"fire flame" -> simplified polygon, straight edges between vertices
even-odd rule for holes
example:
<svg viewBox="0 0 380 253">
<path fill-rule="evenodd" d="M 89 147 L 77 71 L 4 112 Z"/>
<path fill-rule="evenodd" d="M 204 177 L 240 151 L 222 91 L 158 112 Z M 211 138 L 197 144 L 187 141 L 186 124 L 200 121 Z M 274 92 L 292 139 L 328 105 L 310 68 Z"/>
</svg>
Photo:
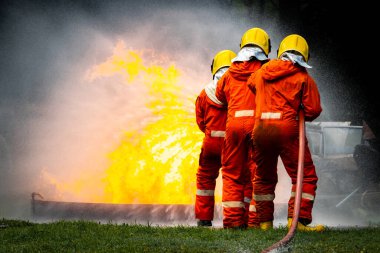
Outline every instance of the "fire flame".
<svg viewBox="0 0 380 253">
<path fill-rule="evenodd" d="M 162 66 L 168 60 L 161 57 L 156 60 L 156 56 L 151 57 L 149 65 L 145 63 L 143 57 L 148 51 L 141 51 L 127 50 L 123 41 L 119 41 L 114 50 L 113 55 L 104 62 L 91 68 L 87 76 L 89 82 L 103 78 L 110 78 L 114 76 L 122 76 L 126 85 L 143 85 L 146 89 L 146 94 L 141 94 L 141 99 L 146 99 L 146 107 L 151 113 L 150 117 L 144 119 L 144 126 L 139 129 L 128 130 L 128 125 L 118 147 L 108 155 L 111 162 L 109 167 L 105 171 L 103 181 L 105 185 L 103 202 L 112 203 L 171 204 L 193 204 L 195 200 L 196 180 L 196 172 L 203 135 L 196 125 L 194 111 L 194 103 L 197 94 L 184 94 L 183 85 L 180 81 L 181 72 L 172 64 L 166 67 Z M 142 110 L 137 107 L 130 110 Z"/>
<path fill-rule="evenodd" d="M 127 50 L 124 41 L 119 41 L 113 50 L 113 54 L 104 61 L 89 68 L 85 79 L 86 84 L 94 85 L 98 84 L 102 85 L 122 80 L 122 84 L 135 89 L 139 92 L 138 105 L 125 107 L 125 114 L 129 120 L 125 127 L 115 134 L 109 144 L 110 148 L 104 153 L 104 157 L 109 162 L 99 169 L 86 169 L 76 170 L 76 173 L 65 173 L 64 176 L 52 175 L 47 168 L 42 170 L 42 178 L 54 193 L 54 198 L 65 201 L 135 204 L 195 204 L 196 172 L 203 138 L 203 134 L 197 127 L 195 117 L 195 99 L 199 92 L 192 88 L 194 81 L 185 76 L 175 64 L 170 62 L 168 57 L 158 55 L 152 50 Z M 221 181 L 217 186 L 215 198 L 217 203 L 221 202 Z M 129 101 L 136 101 L 136 97 L 130 97 Z"/>
</svg>

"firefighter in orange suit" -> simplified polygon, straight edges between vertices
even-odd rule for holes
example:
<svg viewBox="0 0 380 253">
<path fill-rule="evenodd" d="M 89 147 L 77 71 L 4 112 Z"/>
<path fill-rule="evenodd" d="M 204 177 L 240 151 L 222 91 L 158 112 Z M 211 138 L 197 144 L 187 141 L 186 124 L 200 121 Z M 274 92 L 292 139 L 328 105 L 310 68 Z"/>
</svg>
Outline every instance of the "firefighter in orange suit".
<svg viewBox="0 0 380 253">
<path fill-rule="evenodd" d="M 226 132 L 224 146 L 222 153 L 222 176 L 223 186 L 222 190 L 223 224 L 223 228 L 243 228 L 247 227 L 248 221 L 248 212 L 252 196 L 252 192 L 251 171 L 255 169 L 255 164 L 252 158 L 252 147 L 251 134 L 254 126 L 255 96 L 249 89 L 246 82 L 250 75 L 262 66 L 262 64 L 268 60 L 268 55 L 270 52 L 270 39 L 267 33 L 263 29 L 254 27 L 246 31 L 241 38 L 240 50 L 225 75 L 218 81 L 216 91 L 216 97 L 223 103 L 228 105 L 228 113 L 226 125 Z"/>
<path fill-rule="evenodd" d="M 211 65 L 211 72 L 213 76 L 213 80 L 203 89 L 197 98 L 195 103 L 196 111 L 196 121 L 201 131 L 205 133 L 203 140 L 201 152 L 199 159 L 199 165 L 196 176 L 197 188 L 195 206 L 195 216 L 198 226 L 212 226 L 212 222 L 214 215 L 214 209 L 215 199 L 214 195 L 216 182 L 221 166 L 221 152 L 224 139 L 227 114 L 227 107 L 217 99 L 215 95 L 216 84 L 231 64 L 231 60 L 237 55 L 233 51 L 229 50 L 222 50 L 215 55 Z"/>
<path fill-rule="evenodd" d="M 260 228 L 265 230 L 273 227 L 275 188 L 278 180 L 277 175 L 277 164 L 280 157 L 288 174 L 291 178 L 292 188 L 291 196 L 288 205 L 288 227 L 290 227 L 294 208 L 299 149 L 299 130 L 298 113 L 301 107 L 304 109 L 305 121 L 312 121 L 318 117 L 322 111 L 319 92 L 316 84 L 312 77 L 307 73 L 309 54 L 309 48 L 307 42 L 301 35 L 292 34 L 282 39 L 277 54 L 278 59 L 274 59 L 263 65 L 261 69 L 251 75 L 247 83 L 249 87 L 256 95 L 256 105 L 255 124 L 252 136 L 254 147 L 254 159 L 257 165 L 253 182 L 253 198 L 255 202 L 255 221 L 248 226 L 256 227 L 258 223 Z M 304 173 L 301 205 L 297 229 L 307 231 L 321 231 L 325 228 L 321 225 L 308 226 L 312 221 L 312 210 L 316 192 L 318 179 L 309 148 L 305 139 Z"/>
</svg>

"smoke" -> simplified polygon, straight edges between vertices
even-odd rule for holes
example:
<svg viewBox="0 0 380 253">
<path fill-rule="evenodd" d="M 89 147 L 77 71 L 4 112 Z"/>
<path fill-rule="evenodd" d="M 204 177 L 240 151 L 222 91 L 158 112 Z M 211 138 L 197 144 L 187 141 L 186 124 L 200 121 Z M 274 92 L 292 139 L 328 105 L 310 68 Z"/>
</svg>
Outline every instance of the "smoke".
<svg viewBox="0 0 380 253">
<path fill-rule="evenodd" d="M 237 51 L 241 34 L 249 26 L 235 28 L 236 24 L 233 17 L 228 10 L 224 10 L 217 3 L 204 5 L 199 2 L 176 1 L 158 4 L 153 1 L 113 1 L 108 3 L 79 1 L 51 3 L 47 1 L 17 1 L 3 5 L 2 11 L 1 36 L 1 109 L 0 113 L 1 167 L 1 184 L 0 189 L 1 203 L 0 216 L 21 218 L 30 217 L 30 194 L 35 191 L 39 192 L 46 198 L 59 198 L 59 189 L 55 188 L 52 175 L 69 181 L 75 177 L 94 179 L 81 184 L 102 184 L 100 175 L 109 162 L 104 155 L 112 151 L 125 129 L 139 129 L 143 123 L 136 115 L 142 118 L 149 116 L 149 112 L 135 110 L 144 106 L 144 87 L 123 85 L 118 78 L 108 79 L 105 83 L 100 80 L 90 83 L 85 80 L 88 69 L 109 57 L 118 40 L 124 41 L 127 48 L 134 50 L 149 50 L 158 56 L 165 55 L 171 57 L 166 61 L 176 64 L 184 73 L 184 88 L 196 96 L 210 78 L 210 64 L 213 56 L 217 51 L 227 48 Z M 79 191 L 84 189 L 83 185 L 76 185 Z M 42 183 L 51 178 L 51 184 Z M 80 200 L 71 195 L 71 200 Z M 93 195 L 102 195 L 101 188 L 98 193 Z M 97 189 L 96 185 L 88 188 Z"/>
<path fill-rule="evenodd" d="M 248 9 L 234 5 L 228 1 L 166 1 L 162 4 L 157 1 L 140 0 L 136 1 L 34 1 L 12 1 L 3 5 L 1 11 L 0 82 L 1 86 L 0 101 L 0 217 L 30 219 L 30 194 L 35 191 L 40 192 L 45 198 L 58 197 L 58 190 L 49 184 L 41 185 L 42 177 L 48 178 L 52 174 L 69 181 L 73 177 L 91 178 L 96 190 L 96 184 L 102 184 L 100 175 L 109 162 L 104 155 L 112 151 L 126 128 L 139 129 L 144 123 L 143 119 L 150 116 L 149 112 L 135 110 L 144 106 L 144 87 L 123 85 L 122 81 L 116 77 L 103 81 L 88 82 L 85 75 L 91 67 L 105 60 L 111 53 L 118 41 L 124 41 L 128 49 L 153 51 L 151 58 L 165 56 L 166 62 L 175 64 L 183 73 L 183 89 L 196 96 L 210 79 L 210 64 L 215 53 L 223 49 L 239 50 L 240 39 L 245 30 L 255 26 L 261 27 L 269 33 L 272 39 L 272 51 L 269 56 L 274 59 L 279 42 L 289 31 L 300 32 L 281 23 L 277 11 L 263 9 L 271 15 L 265 15 L 256 8 Z M 285 202 L 290 193 L 290 182 L 282 170 L 276 199 Z M 320 118 L 329 118 L 328 107 Z M 311 60 L 311 66 L 322 58 L 318 56 Z M 322 83 L 329 75 L 316 80 Z M 312 75 L 322 68 L 317 65 Z M 103 195 L 101 189 L 93 195 Z M 77 185 L 79 191 L 85 187 Z M 329 92 L 323 91 L 322 98 Z M 326 72 L 331 76 L 334 72 Z"/>
</svg>

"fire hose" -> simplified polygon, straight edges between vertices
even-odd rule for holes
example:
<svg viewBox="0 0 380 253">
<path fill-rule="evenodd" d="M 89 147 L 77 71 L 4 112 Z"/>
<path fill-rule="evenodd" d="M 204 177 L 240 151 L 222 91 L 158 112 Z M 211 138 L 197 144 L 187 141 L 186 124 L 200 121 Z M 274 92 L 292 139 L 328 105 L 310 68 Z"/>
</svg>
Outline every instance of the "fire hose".
<svg viewBox="0 0 380 253">
<path fill-rule="evenodd" d="M 304 112 L 302 108 L 299 111 L 299 145 L 298 166 L 297 175 L 296 190 L 295 203 L 293 211 L 293 216 L 291 225 L 286 236 L 279 241 L 275 243 L 271 246 L 263 250 L 262 253 L 278 252 L 277 249 L 286 248 L 293 238 L 294 238 L 298 222 L 299 215 L 301 202 L 302 188 L 303 183 L 304 165 L 305 140 L 305 125 Z"/>
</svg>

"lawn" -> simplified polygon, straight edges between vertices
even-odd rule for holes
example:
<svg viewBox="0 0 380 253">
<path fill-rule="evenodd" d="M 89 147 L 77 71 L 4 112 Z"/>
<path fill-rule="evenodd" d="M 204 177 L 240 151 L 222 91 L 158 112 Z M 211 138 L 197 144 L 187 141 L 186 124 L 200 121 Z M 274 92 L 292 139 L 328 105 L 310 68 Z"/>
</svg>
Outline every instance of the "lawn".
<svg viewBox="0 0 380 253">
<path fill-rule="evenodd" d="M 58 221 L 46 223 L 34 223 L 29 221 L 0 219 L 0 252 L 206 252 L 260 252 L 283 238 L 287 232 L 287 228 L 281 227 L 269 231 L 253 230 L 241 230 L 202 228 L 191 226 L 156 226 L 133 224 L 100 223 L 89 221 Z M 380 252 L 380 226 L 371 226 L 363 228 L 327 228 L 324 233 L 297 232 L 292 242 L 291 252 L 371 252 Z"/>
</svg>

